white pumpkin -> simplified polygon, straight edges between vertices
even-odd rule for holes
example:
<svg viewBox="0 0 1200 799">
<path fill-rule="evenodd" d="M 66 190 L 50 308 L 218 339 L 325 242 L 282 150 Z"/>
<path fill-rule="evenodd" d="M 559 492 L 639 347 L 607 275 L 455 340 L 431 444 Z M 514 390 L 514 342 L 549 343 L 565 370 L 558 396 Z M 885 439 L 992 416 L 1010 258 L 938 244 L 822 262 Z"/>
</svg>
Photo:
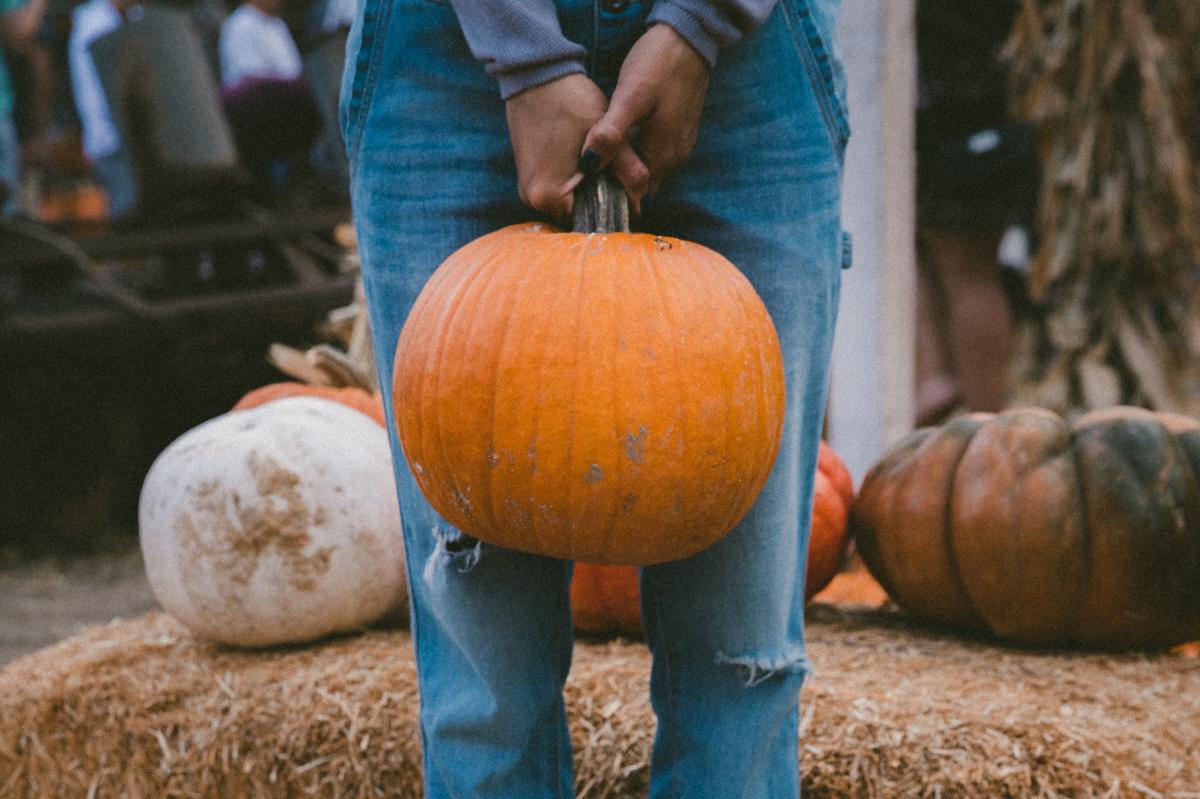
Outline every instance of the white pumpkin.
<svg viewBox="0 0 1200 799">
<path fill-rule="evenodd" d="M 401 528 L 386 432 L 364 413 L 325 399 L 296 396 L 218 417 L 182 435 L 156 459 L 145 480 L 139 503 L 140 542 L 150 583 L 160 604 L 199 636 L 230 644 L 256 646 L 305 641 L 366 626 L 404 602 L 406 589 Z"/>
</svg>

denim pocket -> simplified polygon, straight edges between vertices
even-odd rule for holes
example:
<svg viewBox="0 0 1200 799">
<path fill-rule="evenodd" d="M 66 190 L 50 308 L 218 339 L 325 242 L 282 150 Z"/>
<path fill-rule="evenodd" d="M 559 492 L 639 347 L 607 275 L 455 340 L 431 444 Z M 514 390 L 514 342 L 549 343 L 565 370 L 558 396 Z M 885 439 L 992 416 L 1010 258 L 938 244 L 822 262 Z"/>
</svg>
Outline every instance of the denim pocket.
<svg viewBox="0 0 1200 799">
<path fill-rule="evenodd" d="M 840 87 L 841 70 L 831 44 L 815 18 L 810 7 L 811 0 L 784 0 L 780 3 L 790 33 L 793 39 L 831 141 L 840 163 L 843 157 L 850 133 L 844 94 Z"/>
<path fill-rule="evenodd" d="M 377 82 L 377 74 L 387 28 L 387 21 L 391 14 L 393 0 L 363 0 L 363 8 L 352 29 L 347 49 L 347 58 L 339 101 L 339 122 L 347 153 L 353 170 L 364 118 Z"/>
</svg>

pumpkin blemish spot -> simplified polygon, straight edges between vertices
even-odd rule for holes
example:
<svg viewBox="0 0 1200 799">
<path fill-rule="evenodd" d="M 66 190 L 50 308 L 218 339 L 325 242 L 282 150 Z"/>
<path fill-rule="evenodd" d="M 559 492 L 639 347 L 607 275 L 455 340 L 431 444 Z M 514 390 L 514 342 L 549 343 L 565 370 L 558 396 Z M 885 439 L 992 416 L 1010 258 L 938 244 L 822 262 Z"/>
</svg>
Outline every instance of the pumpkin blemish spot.
<svg viewBox="0 0 1200 799">
<path fill-rule="evenodd" d="M 473 506 L 467 494 L 461 489 L 455 487 L 451 494 L 451 502 L 463 513 L 469 516 L 473 514 Z M 469 485 L 467 489 L 469 492 Z"/>
<path fill-rule="evenodd" d="M 271 554 L 287 562 L 288 581 L 296 590 L 314 591 L 319 577 L 328 571 L 334 546 L 323 547 L 311 552 L 306 551 L 312 539 L 307 529 L 324 513 L 311 514 L 298 487 L 301 482 L 298 474 L 285 468 L 273 459 L 252 454 L 248 459 L 247 466 L 262 502 L 244 503 L 235 491 L 230 498 L 234 513 L 228 512 L 220 495 L 211 493 L 198 499 L 197 508 L 202 518 L 210 522 L 201 530 L 185 515 L 176 520 L 177 535 L 194 558 L 210 560 L 217 575 L 235 584 L 246 585 L 257 571 L 261 557 Z M 225 520 L 217 525 L 213 520 Z"/>
<path fill-rule="evenodd" d="M 624 449 L 627 458 L 639 466 L 644 463 L 645 448 L 648 431 L 646 427 L 641 426 L 636 436 L 631 432 L 627 432 L 624 438 Z"/>
<path fill-rule="evenodd" d="M 592 463 L 584 476 L 585 482 L 590 485 L 604 480 L 604 473 L 598 464 Z"/>
</svg>

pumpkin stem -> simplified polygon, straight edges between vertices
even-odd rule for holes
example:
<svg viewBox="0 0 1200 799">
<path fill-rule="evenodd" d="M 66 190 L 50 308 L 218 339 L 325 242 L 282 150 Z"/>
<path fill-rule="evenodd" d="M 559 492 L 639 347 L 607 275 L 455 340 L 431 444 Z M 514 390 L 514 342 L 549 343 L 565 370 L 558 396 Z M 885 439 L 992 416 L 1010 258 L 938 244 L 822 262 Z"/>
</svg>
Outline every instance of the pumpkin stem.
<svg viewBox="0 0 1200 799">
<path fill-rule="evenodd" d="M 613 176 L 606 171 L 598 175 L 585 178 L 575 190 L 574 201 L 574 232 L 594 233 L 630 232 L 628 202 L 624 186 Z"/>
</svg>

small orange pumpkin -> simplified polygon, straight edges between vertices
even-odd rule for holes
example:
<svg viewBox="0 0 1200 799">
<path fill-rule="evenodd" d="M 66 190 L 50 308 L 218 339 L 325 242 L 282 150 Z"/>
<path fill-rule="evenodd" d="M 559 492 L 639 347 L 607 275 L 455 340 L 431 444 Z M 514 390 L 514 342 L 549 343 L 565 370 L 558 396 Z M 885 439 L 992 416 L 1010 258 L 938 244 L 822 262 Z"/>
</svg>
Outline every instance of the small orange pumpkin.
<svg viewBox="0 0 1200 799">
<path fill-rule="evenodd" d="M 311 396 L 335 401 L 366 414 L 382 426 L 386 426 L 383 404 L 380 395 L 371 393 L 361 388 L 353 387 L 335 387 L 315 385 L 292 381 L 287 381 L 267 385 L 253 390 L 240 399 L 232 410 L 243 410 L 253 408 L 276 400 L 298 396 Z"/>
<path fill-rule="evenodd" d="M 576 630 L 594 633 L 622 633 L 635 636 L 643 634 L 640 605 L 639 572 L 635 566 L 613 566 L 576 562 L 570 591 L 573 624 Z"/>
<path fill-rule="evenodd" d="M 825 442 L 821 442 L 814 489 L 814 500 L 808 556 L 805 593 L 806 599 L 810 599 L 828 585 L 842 566 L 845 559 L 849 540 L 848 524 L 850 508 L 854 497 L 853 479 L 846 465 Z"/>
<path fill-rule="evenodd" d="M 805 598 L 810 599 L 828 585 L 843 563 L 849 542 L 848 527 L 849 510 L 854 496 L 853 481 L 848 469 L 831 447 L 821 441 L 814 494 L 814 505 L 809 545 Z M 618 632 L 640 636 L 642 629 L 640 611 L 638 569 L 628 566 L 608 566 L 576 562 L 571 590 L 572 612 L 576 629 L 595 633 Z"/>
<path fill-rule="evenodd" d="M 702 246 L 677 239 L 630 233 L 615 220 L 611 218 L 577 219 L 576 230 L 612 232 L 563 232 L 543 224 L 515 225 L 477 239 L 450 255 L 425 285 L 403 328 L 396 351 L 393 402 L 402 449 L 425 497 L 445 519 L 468 534 L 499 546 L 556 557 L 602 563 L 651 564 L 692 555 L 725 535 L 754 504 L 778 452 L 785 407 L 783 364 L 777 336 L 766 308 L 747 279 L 722 256 Z M 613 196 L 624 202 L 624 189 L 609 188 L 593 203 L 577 201 L 577 209 L 613 207 Z"/>
</svg>

